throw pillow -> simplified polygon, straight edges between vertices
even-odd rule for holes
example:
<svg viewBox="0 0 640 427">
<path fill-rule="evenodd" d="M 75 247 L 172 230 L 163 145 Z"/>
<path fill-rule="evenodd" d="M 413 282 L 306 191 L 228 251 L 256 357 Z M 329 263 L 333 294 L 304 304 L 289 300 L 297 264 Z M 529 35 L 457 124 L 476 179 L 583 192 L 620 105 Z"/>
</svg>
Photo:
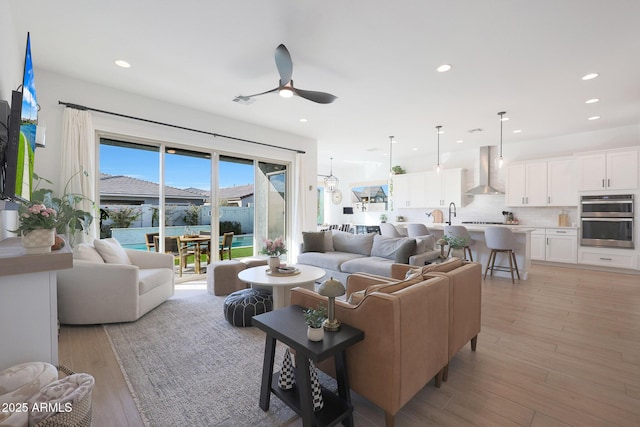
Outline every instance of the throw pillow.
<svg viewBox="0 0 640 427">
<path fill-rule="evenodd" d="M 115 238 L 108 238 L 106 239 L 96 239 L 94 242 L 94 246 L 106 263 L 119 264 L 126 264 L 130 265 L 132 264 L 125 250 Z"/>
<path fill-rule="evenodd" d="M 418 254 L 433 250 L 434 250 L 436 241 L 435 236 L 431 235 L 426 235 L 424 236 L 419 236 L 415 237 L 417 245 L 416 253 Z"/>
<path fill-rule="evenodd" d="M 324 230 L 319 232 L 302 232 L 303 243 L 302 253 L 311 252 L 316 252 L 325 253 L 325 234 Z"/>
<path fill-rule="evenodd" d="M 397 249 L 394 254 L 394 263 L 409 264 L 409 258 L 416 253 L 416 240 L 412 239 L 408 239 L 400 245 Z"/>
<path fill-rule="evenodd" d="M 333 230 L 333 238 L 334 250 L 336 251 L 352 253 L 370 256 L 374 237 L 377 233 L 361 234 L 358 235 L 340 231 Z"/>
<path fill-rule="evenodd" d="M 416 268 L 410 268 L 407 272 L 404 279 L 406 280 L 411 279 L 417 278 L 422 276 L 422 268 L 418 267 Z"/>
<path fill-rule="evenodd" d="M 333 252 L 334 250 L 333 239 L 333 235 L 332 231 L 325 231 L 324 234 L 325 235 L 325 239 L 324 248 L 325 252 Z"/>
<path fill-rule="evenodd" d="M 95 248 L 91 245 L 87 243 L 81 243 L 75 247 L 73 254 L 73 259 L 79 260 L 100 263 L 104 263 L 104 260 Z"/>
</svg>

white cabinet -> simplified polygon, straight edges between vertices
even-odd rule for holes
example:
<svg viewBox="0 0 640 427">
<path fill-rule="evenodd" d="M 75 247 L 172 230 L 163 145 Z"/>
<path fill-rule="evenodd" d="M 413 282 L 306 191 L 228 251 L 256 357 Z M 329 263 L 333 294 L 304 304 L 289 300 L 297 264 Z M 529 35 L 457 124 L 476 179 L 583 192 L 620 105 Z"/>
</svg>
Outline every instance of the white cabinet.
<svg viewBox="0 0 640 427">
<path fill-rule="evenodd" d="M 507 206 L 547 206 L 547 161 L 537 161 L 511 165 L 507 167 L 506 188 L 506 202 Z"/>
<path fill-rule="evenodd" d="M 636 261 L 634 251 L 622 249 L 598 248 L 582 247 L 579 252 L 579 264 L 586 264 L 610 267 L 631 269 L 636 268 Z"/>
<path fill-rule="evenodd" d="M 452 202 L 458 206 L 462 206 L 462 169 L 443 169 L 438 173 L 431 171 L 425 173 L 425 201 L 426 207 L 447 207 Z"/>
<path fill-rule="evenodd" d="M 548 228 L 546 231 L 546 261 L 566 263 L 577 263 L 577 230 L 573 229 L 552 229 Z"/>
<path fill-rule="evenodd" d="M 393 178 L 393 194 L 394 208 L 422 208 L 426 207 L 425 200 L 425 177 L 426 173 L 422 172 L 420 173 L 415 173 L 396 175 Z"/>
<path fill-rule="evenodd" d="M 576 176 L 576 163 L 574 159 L 562 159 L 558 160 L 550 160 L 547 164 L 547 206 L 578 206 L 578 186 Z"/>
<path fill-rule="evenodd" d="M 543 228 L 534 230 L 531 234 L 531 259 L 535 260 L 565 263 L 577 263 L 578 252 L 577 247 L 577 230 L 564 228 Z"/>
<path fill-rule="evenodd" d="M 544 261 L 546 258 L 546 237 L 545 235 L 546 231 L 543 227 L 542 229 L 535 229 L 531 234 L 531 260 L 540 260 Z"/>
<path fill-rule="evenodd" d="M 578 175 L 579 183 L 579 189 L 582 191 L 601 190 L 633 190 L 638 188 L 638 150 L 629 150 L 623 151 L 617 150 L 611 151 L 585 154 L 577 156 L 579 167 Z"/>
</svg>

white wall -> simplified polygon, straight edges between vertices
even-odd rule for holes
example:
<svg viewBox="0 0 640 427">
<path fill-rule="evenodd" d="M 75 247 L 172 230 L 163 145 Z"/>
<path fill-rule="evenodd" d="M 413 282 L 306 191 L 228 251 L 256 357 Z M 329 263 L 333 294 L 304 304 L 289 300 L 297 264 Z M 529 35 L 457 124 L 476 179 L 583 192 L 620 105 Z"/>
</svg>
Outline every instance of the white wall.
<svg viewBox="0 0 640 427">
<path fill-rule="evenodd" d="M 507 163 L 534 159 L 569 156 L 575 153 L 640 145 L 640 124 L 592 132 L 567 135 L 559 137 L 505 144 L 502 151 Z M 576 207 L 561 208 L 557 207 L 521 208 L 505 207 L 504 195 L 465 197 L 463 206 L 457 208 L 458 218 L 471 221 L 502 221 L 501 211 L 505 210 L 514 212 L 521 222 L 528 225 L 545 226 L 557 226 L 557 215 L 562 208 L 568 212 L 570 222 L 578 222 L 578 212 Z M 333 173 L 340 178 L 340 188 L 344 195 L 342 204 L 337 206 L 332 204 L 329 198 L 325 201 L 327 223 L 339 223 L 346 222 L 366 224 L 378 224 L 380 213 L 358 213 L 348 216 L 343 216 L 341 207 L 350 205 L 350 187 L 357 183 L 388 179 L 388 159 L 377 163 L 370 162 L 358 166 L 355 161 L 347 167 L 335 167 L 338 162 L 334 162 Z M 478 185 L 479 150 L 474 148 L 469 150 L 441 153 L 441 163 L 446 168 L 465 168 L 463 191 Z M 435 153 L 429 156 L 394 159 L 392 164 L 402 166 L 408 173 L 432 170 L 436 162 Z M 433 220 L 426 215 L 433 209 L 409 209 L 403 208 L 387 213 L 390 221 L 395 221 L 396 215 L 403 215 L 406 221 L 427 223 Z M 505 167 L 497 171 L 491 161 L 490 184 L 500 190 L 505 191 Z M 496 156 L 497 147 L 491 147 L 491 159 Z M 446 222 L 448 213 L 446 209 L 441 209 L 445 215 Z"/>
</svg>

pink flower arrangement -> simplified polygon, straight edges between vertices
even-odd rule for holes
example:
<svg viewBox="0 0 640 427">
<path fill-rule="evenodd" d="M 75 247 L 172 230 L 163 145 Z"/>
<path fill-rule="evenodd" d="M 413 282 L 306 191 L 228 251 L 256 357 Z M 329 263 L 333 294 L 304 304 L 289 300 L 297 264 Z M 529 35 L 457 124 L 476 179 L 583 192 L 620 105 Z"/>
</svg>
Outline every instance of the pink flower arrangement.
<svg viewBox="0 0 640 427">
<path fill-rule="evenodd" d="M 55 209 L 49 208 L 42 204 L 34 204 L 24 210 L 19 217 L 20 225 L 17 230 L 13 230 L 14 233 L 22 232 L 22 234 L 27 234 L 31 231 L 38 229 L 53 229 L 56 227 L 57 219 L 57 212 Z"/>
<path fill-rule="evenodd" d="M 269 239 L 265 239 L 264 242 L 265 246 L 262 248 L 261 253 L 270 256 L 279 256 L 287 252 L 283 238 L 280 237 L 274 240 Z"/>
</svg>

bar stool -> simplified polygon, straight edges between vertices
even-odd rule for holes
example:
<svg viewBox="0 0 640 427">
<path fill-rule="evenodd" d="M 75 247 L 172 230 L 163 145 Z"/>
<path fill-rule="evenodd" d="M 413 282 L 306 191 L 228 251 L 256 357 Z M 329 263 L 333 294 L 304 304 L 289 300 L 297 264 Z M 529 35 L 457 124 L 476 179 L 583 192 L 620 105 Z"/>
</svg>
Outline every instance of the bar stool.
<svg viewBox="0 0 640 427">
<path fill-rule="evenodd" d="M 520 281 L 520 277 L 514 250 L 516 245 L 514 235 L 510 229 L 503 227 L 486 227 L 485 234 L 486 245 L 491 251 L 485 272 L 484 278 L 486 279 L 487 272 L 491 269 L 491 276 L 494 270 L 503 271 L 509 271 L 512 279 L 512 283 L 515 284 L 513 272 L 515 270 Z M 496 254 L 500 252 L 507 253 L 509 260 L 509 267 L 503 266 L 495 266 L 495 262 Z"/>
<path fill-rule="evenodd" d="M 408 237 L 412 237 L 423 236 L 431 234 L 426 226 L 426 225 L 419 223 L 411 223 L 407 224 L 407 235 Z"/>
<path fill-rule="evenodd" d="M 458 225 L 449 225 L 444 227 L 444 235 L 448 237 L 464 239 L 467 244 L 462 248 L 464 254 L 465 260 L 468 252 L 469 261 L 473 261 L 472 253 L 469 246 L 472 241 L 472 239 L 466 227 Z M 450 255 L 452 249 L 450 246 L 448 255 Z"/>
</svg>

